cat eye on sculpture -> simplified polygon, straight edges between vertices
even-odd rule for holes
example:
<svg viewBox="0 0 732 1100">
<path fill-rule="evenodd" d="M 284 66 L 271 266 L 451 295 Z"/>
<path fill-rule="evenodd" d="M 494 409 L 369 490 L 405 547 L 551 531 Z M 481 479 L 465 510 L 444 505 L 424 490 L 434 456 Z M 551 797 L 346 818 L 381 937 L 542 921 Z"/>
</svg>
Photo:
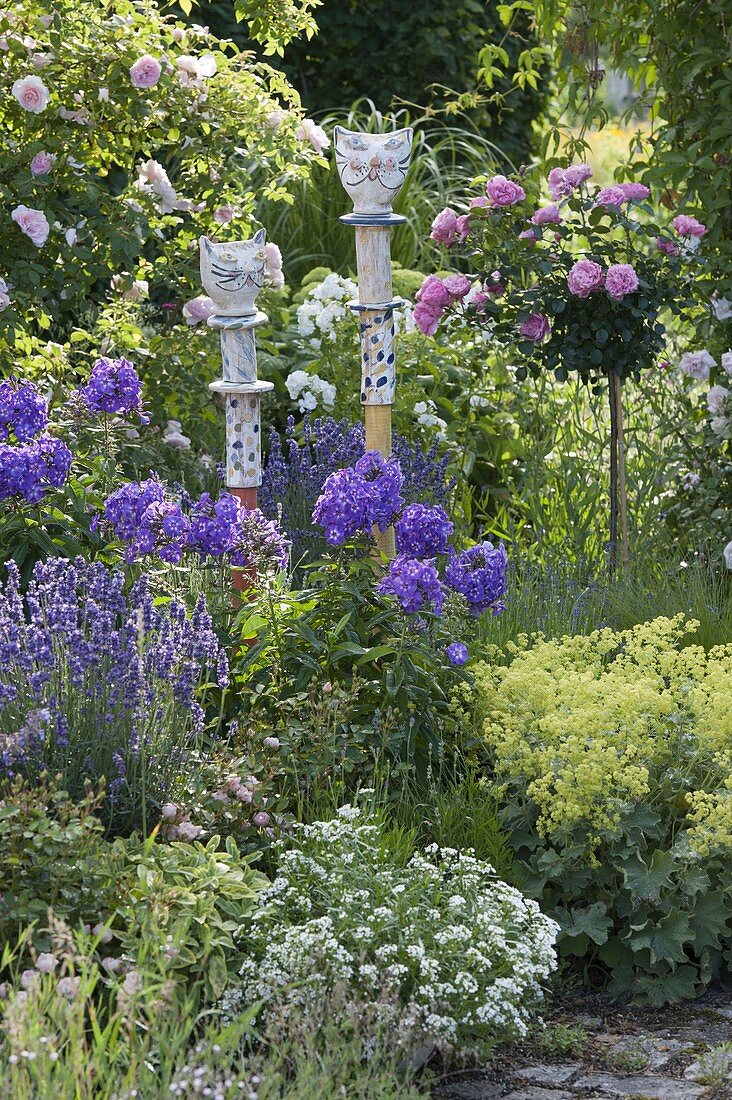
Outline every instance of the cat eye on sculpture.
<svg viewBox="0 0 732 1100">
<path fill-rule="evenodd" d="M 248 316 L 256 312 L 254 303 L 257 295 L 264 285 L 266 262 L 266 255 L 264 247 L 266 233 L 262 228 L 249 241 L 217 243 L 204 236 L 200 237 L 200 268 L 202 282 L 206 292 L 216 305 L 216 314 L 229 317 Z"/>
<path fill-rule="evenodd" d="M 412 128 L 401 129 L 388 134 L 377 134 L 353 132 L 336 125 L 334 132 L 334 144 L 337 168 L 343 186 L 353 202 L 354 213 L 368 215 L 386 215 L 391 213 L 393 200 L 404 183 L 409 164 L 413 135 Z"/>
</svg>

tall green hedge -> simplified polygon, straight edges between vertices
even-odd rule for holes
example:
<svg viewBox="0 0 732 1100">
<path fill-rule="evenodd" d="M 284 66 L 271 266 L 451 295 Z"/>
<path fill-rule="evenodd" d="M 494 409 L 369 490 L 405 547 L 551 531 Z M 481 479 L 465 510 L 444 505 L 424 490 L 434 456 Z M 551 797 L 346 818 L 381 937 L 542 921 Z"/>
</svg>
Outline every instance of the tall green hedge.
<svg viewBox="0 0 732 1100">
<path fill-rule="evenodd" d="M 373 100 L 378 110 L 386 111 L 395 99 L 423 106 L 444 103 L 445 95 L 429 87 L 435 84 L 461 93 L 475 86 L 479 51 L 488 42 L 501 42 L 506 29 L 500 21 L 495 0 L 433 0 L 420 4 L 412 0 L 326 0 L 313 13 L 320 32 L 312 39 L 299 38 L 286 46 L 284 60 L 277 62 L 300 93 L 309 113 L 348 107 L 363 95 Z M 484 104 L 469 110 L 470 120 L 517 164 L 528 159 L 531 143 L 531 124 L 543 106 L 545 91 L 513 88 L 502 116 Z M 219 34 L 230 34 L 243 43 L 243 31 L 235 30 L 230 0 L 217 0 L 194 9 L 195 19 L 204 19 Z M 503 45 L 509 56 L 508 75 L 514 71 L 519 53 L 527 46 L 527 24 L 517 20 Z M 510 79 L 497 82 L 494 91 L 505 91 L 511 87 Z"/>
</svg>

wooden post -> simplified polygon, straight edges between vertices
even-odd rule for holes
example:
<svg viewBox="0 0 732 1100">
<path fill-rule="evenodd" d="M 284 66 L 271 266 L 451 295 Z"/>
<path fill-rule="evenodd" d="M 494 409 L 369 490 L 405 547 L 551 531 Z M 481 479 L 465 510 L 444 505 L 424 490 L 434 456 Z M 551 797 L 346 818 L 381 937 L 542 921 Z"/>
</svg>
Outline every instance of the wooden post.
<svg viewBox="0 0 732 1100">
<path fill-rule="evenodd" d="M 342 184 L 353 201 L 354 213 L 342 216 L 340 221 L 355 228 L 358 292 L 358 301 L 349 303 L 349 307 L 359 314 L 361 354 L 360 400 L 364 407 L 366 450 L 378 450 L 387 459 L 392 453 L 391 406 L 394 400 L 396 383 L 393 310 L 404 303 L 393 297 L 390 252 L 390 232 L 393 227 L 406 222 L 404 217 L 393 213 L 391 203 L 404 182 L 409 161 L 413 131 L 407 128 L 387 135 L 352 132 L 336 126 L 334 134 L 337 167 Z M 376 544 L 391 559 L 395 554 L 393 529 L 375 533 Z"/>
<path fill-rule="evenodd" d="M 261 453 L 261 394 L 273 390 L 273 383 L 258 380 L 254 329 L 268 320 L 265 314 L 255 309 L 254 300 L 264 284 L 265 272 L 264 231 L 259 231 L 251 241 L 222 245 L 213 244 L 206 238 L 201 238 L 201 271 L 203 284 L 217 309 L 208 319 L 208 326 L 220 332 L 223 378 L 209 385 L 209 390 L 224 395 L 226 407 L 226 486 L 245 509 L 252 510 L 257 507 L 257 490 L 262 480 Z M 244 591 L 252 587 L 251 570 L 235 567 L 232 571 L 235 590 Z"/>
<path fill-rule="evenodd" d="M 614 574 L 617 565 L 618 551 L 618 540 L 620 544 L 620 554 L 623 576 L 627 575 L 629 558 L 626 476 L 622 404 L 622 378 L 611 371 L 608 377 L 608 391 L 610 411 L 610 574 Z"/>
</svg>

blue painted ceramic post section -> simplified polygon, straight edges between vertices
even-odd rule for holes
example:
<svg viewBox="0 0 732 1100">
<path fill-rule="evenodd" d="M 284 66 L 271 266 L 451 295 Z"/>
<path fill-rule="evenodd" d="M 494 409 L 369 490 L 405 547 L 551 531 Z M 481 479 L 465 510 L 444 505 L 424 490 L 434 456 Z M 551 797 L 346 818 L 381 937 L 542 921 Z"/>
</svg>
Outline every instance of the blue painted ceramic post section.
<svg viewBox="0 0 732 1100">
<path fill-rule="evenodd" d="M 211 392 L 224 395 L 226 412 L 226 485 L 246 509 L 257 508 L 257 492 L 262 480 L 261 453 L 261 394 L 273 390 L 274 384 L 257 379 L 255 328 L 267 321 L 267 315 L 255 308 L 255 299 L 264 284 L 266 259 L 264 248 L 264 231 L 260 231 L 249 241 L 220 245 L 202 237 L 200 241 L 202 281 L 217 310 L 208 318 L 208 326 L 220 333 L 223 378 L 210 384 Z M 245 570 L 234 570 L 234 586 L 241 589 L 250 587 L 251 581 Z"/>
<path fill-rule="evenodd" d="M 386 134 L 358 133 L 336 127 L 334 133 L 336 165 L 341 182 L 353 202 L 353 213 L 341 217 L 340 221 L 355 228 L 359 299 L 348 304 L 359 316 L 361 355 L 360 399 L 364 410 L 367 449 L 379 450 L 388 459 L 392 450 L 391 410 L 396 390 L 396 369 L 394 345 L 394 309 L 404 304 L 402 300 L 393 298 L 390 255 L 390 235 L 392 228 L 406 222 L 404 217 L 393 213 L 391 204 L 404 182 L 409 164 L 413 131 L 405 129 Z M 377 535 L 378 546 L 390 557 L 394 555 L 393 531 Z"/>
</svg>

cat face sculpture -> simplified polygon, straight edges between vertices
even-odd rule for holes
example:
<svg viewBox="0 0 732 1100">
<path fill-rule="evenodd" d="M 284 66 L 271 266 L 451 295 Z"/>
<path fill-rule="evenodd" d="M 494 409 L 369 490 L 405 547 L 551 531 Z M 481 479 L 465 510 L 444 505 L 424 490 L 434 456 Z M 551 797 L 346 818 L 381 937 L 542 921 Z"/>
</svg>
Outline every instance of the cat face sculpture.
<svg viewBox="0 0 732 1100">
<path fill-rule="evenodd" d="M 266 256 L 264 245 L 266 233 L 262 228 L 250 240 L 230 243 L 216 243 L 203 236 L 199 239 L 201 279 L 205 290 L 216 306 L 215 313 L 220 316 L 250 316 L 256 313 L 254 302 L 264 283 L 265 278 Z"/>
<path fill-rule="evenodd" d="M 358 133 L 336 126 L 334 130 L 334 144 L 337 167 L 342 184 L 353 202 L 354 214 L 383 215 L 391 213 L 393 201 L 404 182 L 409 163 L 414 130 L 407 128 L 384 134 Z"/>
</svg>

